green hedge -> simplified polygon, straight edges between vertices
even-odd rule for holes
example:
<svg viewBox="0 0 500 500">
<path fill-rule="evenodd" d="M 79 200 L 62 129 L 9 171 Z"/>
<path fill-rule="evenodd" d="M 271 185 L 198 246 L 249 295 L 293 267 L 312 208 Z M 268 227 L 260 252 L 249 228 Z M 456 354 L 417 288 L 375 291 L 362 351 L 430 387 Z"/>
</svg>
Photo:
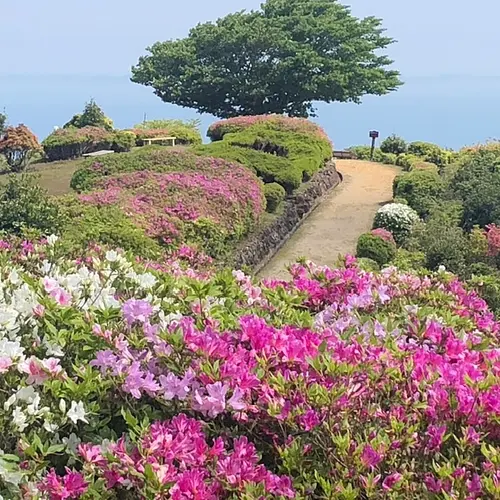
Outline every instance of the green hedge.
<svg viewBox="0 0 500 500">
<path fill-rule="evenodd" d="M 375 261 L 378 265 L 383 266 L 389 263 L 396 255 L 396 245 L 378 236 L 373 235 L 369 233 L 367 233 L 360 236 L 357 243 L 357 247 L 356 256 L 359 258 L 366 258 Z"/>
<path fill-rule="evenodd" d="M 264 186 L 264 193 L 266 200 L 266 211 L 270 213 L 274 213 L 285 199 L 286 197 L 286 192 L 284 188 L 279 184 L 275 183 L 271 183 Z"/>
<path fill-rule="evenodd" d="M 113 150 L 118 152 L 129 151 L 135 144 L 135 134 L 129 131 L 108 131 L 101 128 L 88 126 L 80 129 L 72 127 L 57 130 L 47 137 L 42 143 L 46 158 L 50 161 L 58 161 L 71 159 L 80 157 L 87 153 L 90 153 L 101 150 Z"/>
<path fill-rule="evenodd" d="M 194 145 L 202 143 L 202 138 L 199 130 L 194 127 L 180 123 L 175 120 L 161 120 L 163 121 L 148 122 L 142 125 L 137 125 L 132 131 L 136 136 L 136 140 L 137 146 L 142 146 L 144 143 L 144 139 L 151 138 L 167 137 L 168 136 L 176 137 L 176 144 L 183 145 Z M 149 127 L 147 123 L 162 125 L 162 127 Z"/>
</svg>

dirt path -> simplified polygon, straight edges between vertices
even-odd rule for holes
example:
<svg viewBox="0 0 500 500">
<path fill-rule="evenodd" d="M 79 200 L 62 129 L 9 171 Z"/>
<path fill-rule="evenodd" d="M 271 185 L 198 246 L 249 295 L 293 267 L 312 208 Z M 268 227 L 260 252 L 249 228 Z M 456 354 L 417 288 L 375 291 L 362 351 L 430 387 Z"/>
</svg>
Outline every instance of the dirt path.
<svg viewBox="0 0 500 500">
<path fill-rule="evenodd" d="M 304 256 L 320 265 L 334 265 L 339 254 L 354 253 L 359 234 L 370 230 L 375 212 L 380 205 L 392 199 L 392 183 L 399 170 L 395 167 L 370 162 L 346 160 L 337 160 L 337 169 L 343 176 L 343 183 L 333 191 L 311 215 L 263 270 L 259 273 L 259 277 L 280 277 L 285 278 L 289 275 L 284 267 Z"/>
</svg>

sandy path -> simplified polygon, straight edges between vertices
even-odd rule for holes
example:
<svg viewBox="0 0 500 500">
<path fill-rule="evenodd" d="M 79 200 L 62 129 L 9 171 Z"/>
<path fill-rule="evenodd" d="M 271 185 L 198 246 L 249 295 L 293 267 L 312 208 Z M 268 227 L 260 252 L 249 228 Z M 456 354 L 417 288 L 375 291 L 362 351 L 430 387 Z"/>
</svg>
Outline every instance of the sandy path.
<svg viewBox="0 0 500 500">
<path fill-rule="evenodd" d="M 399 168 L 363 161 L 337 160 L 337 169 L 343 176 L 344 182 L 332 192 L 312 214 L 259 274 L 260 277 L 287 277 L 286 265 L 304 256 L 320 265 L 334 265 L 339 255 L 354 252 L 359 235 L 371 229 L 374 215 L 380 205 L 391 200 L 393 178 L 399 173 Z"/>
</svg>

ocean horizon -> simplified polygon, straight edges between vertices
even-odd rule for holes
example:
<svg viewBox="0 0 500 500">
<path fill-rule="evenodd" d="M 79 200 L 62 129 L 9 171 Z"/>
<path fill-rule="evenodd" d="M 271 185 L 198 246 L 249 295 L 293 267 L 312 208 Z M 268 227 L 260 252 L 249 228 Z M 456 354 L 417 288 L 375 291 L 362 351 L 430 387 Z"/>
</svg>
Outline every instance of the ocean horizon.
<svg viewBox="0 0 500 500">
<path fill-rule="evenodd" d="M 394 133 L 410 141 L 420 140 L 438 143 L 442 146 L 454 149 L 499 137 L 498 130 L 498 118 L 500 114 L 500 76 L 472 76 L 452 75 L 430 76 L 402 76 L 405 85 L 395 92 L 384 96 L 367 96 L 361 104 L 346 103 L 318 104 L 317 117 L 312 119 L 325 128 L 338 150 L 357 144 L 369 144 L 369 130 L 378 130 L 382 138 Z M 81 112 L 86 101 L 93 97 L 118 128 L 128 128 L 147 119 L 175 118 L 182 119 L 200 118 L 202 125 L 202 135 L 216 118 L 209 115 L 200 115 L 194 110 L 163 103 L 149 88 L 132 83 L 128 75 L 64 75 L 64 74 L 0 75 L 0 110 L 5 108 L 11 124 L 23 123 L 30 127 L 41 140 L 52 132 L 54 126 L 62 126 L 76 113 Z"/>
</svg>

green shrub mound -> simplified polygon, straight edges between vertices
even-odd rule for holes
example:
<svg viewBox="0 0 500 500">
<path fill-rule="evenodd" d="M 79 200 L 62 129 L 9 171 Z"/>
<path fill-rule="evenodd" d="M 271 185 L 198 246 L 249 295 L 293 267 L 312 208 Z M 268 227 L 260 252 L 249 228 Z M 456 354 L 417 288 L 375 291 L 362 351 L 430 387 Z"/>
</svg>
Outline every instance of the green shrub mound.
<svg viewBox="0 0 500 500">
<path fill-rule="evenodd" d="M 434 163 L 438 165 L 443 165 L 449 163 L 451 156 L 451 152 L 447 151 L 443 149 L 437 145 L 430 143 L 419 141 L 413 142 L 408 145 L 408 153 L 412 154 L 428 162 Z"/>
<path fill-rule="evenodd" d="M 249 148 L 235 146 L 225 141 L 220 141 L 196 147 L 191 150 L 197 154 L 203 156 L 223 158 L 228 161 L 241 163 L 252 170 L 262 179 L 264 183 L 275 183 L 279 184 L 289 193 L 298 188 L 302 182 L 302 174 L 297 169 L 293 169 L 289 159 Z"/>
<path fill-rule="evenodd" d="M 274 213 L 285 199 L 286 197 L 286 192 L 284 188 L 279 184 L 275 183 L 271 183 L 264 186 L 264 195 L 266 199 L 266 211 L 270 213 Z"/>
<path fill-rule="evenodd" d="M 380 150 L 384 153 L 388 153 L 392 154 L 399 155 L 406 152 L 408 148 L 406 141 L 402 138 L 393 134 L 385 139 L 380 146 Z"/>
<path fill-rule="evenodd" d="M 445 185 L 438 173 L 430 170 L 414 170 L 396 177 L 393 186 L 393 193 L 395 198 L 404 198 L 413 209 L 417 212 L 420 217 L 427 217 L 433 207 L 441 201 L 445 192 Z"/>
<path fill-rule="evenodd" d="M 155 120 L 151 121 L 147 121 L 134 127 L 133 132 L 137 138 L 137 146 L 142 146 L 144 139 L 167 137 L 176 137 L 176 144 L 183 145 L 196 145 L 202 143 L 202 138 L 196 122 L 185 122 L 181 120 Z"/>
<path fill-rule="evenodd" d="M 215 156 L 230 160 L 239 162 L 255 171 L 260 178 L 266 183 L 274 182 L 280 184 L 289 193 L 300 186 L 302 182 L 310 179 L 332 156 L 331 142 L 318 134 L 275 130 L 265 124 L 257 123 L 239 132 L 225 133 L 221 141 L 216 141 L 211 144 L 197 147 L 193 151 L 201 155 Z"/>
<path fill-rule="evenodd" d="M 42 144 L 46 158 L 50 161 L 58 161 L 72 159 L 80 157 L 85 154 L 95 152 L 101 150 L 113 150 L 118 152 L 129 151 L 135 144 L 136 138 L 132 132 L 122 131 L 108 131 L 102 128 L 89 126 L 81 128 L 70 127 L 56 130 L 43 141 Z"/>
<path fill-rule="evenodd" d="M 211 161 L 197 155 L 190 151 L 165 148 L 158 146 L 146 146 L 127 153 L 117 154 L 104 156 L 98 159 L 89 159 L 83 160 L 81 166 L 74 174 L 71 180 L 71 188 L 80 193 L 94 188 L 96 184 L 104 178 L 119 174 L 146 170 L 154 172 L 188 171 L 210 172 L 212 168 Z"/>
<path fill-rule="evenodd" d="M 375 261 L 379 266 L 383 266 L 389 263 L 396 255 L 396 248 L 394 244 L 370 233 L 366 233 L 359 237 L 357 244 L 356 256 L 359 258 L 366 258 Z"/>
</svg>

